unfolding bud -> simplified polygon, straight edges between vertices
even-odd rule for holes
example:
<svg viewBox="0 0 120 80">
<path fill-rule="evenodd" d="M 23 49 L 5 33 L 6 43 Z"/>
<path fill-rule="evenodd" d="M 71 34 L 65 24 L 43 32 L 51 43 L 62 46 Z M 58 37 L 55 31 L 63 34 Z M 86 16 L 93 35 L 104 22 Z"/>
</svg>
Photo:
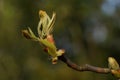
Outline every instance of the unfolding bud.
<svg viewBox="0 0 120 80">
<path fill-rule="evenodd" d="M 120 69 L 118 62 L 112 57 L 109 57 L 108 60 L 108 65 L 110 69 L 116 70 Z"/>
<path fill-rule="evenodd" d="M 39 12 L 40 20 L 38 24 L 37 31 L 38 29 L 38 36 L 40 37 L 36 37 L 30 28 L 27 29 L 29 30 L 22 30 L 22 33 L 24 36 L 25 37 L 28 39 L 35 40 L 33 41 L 38 41 L 42 46 L 45 52 L 49 53 L 47 54 L 50 55 L 52 58 L 52 62 L 54 65 L 57 61 L 59 56 L 62 56 L 63 53 L 65 53 L 65 50 L 61 49 L 57 50 L 54 40 L 53 35 L 52 37 L 53 26 L 55 22 L 56 17 L 56 13 L 53 12 L 52 18 L 49 17 L 45 11 L 41 10 Z"/>
</svg>

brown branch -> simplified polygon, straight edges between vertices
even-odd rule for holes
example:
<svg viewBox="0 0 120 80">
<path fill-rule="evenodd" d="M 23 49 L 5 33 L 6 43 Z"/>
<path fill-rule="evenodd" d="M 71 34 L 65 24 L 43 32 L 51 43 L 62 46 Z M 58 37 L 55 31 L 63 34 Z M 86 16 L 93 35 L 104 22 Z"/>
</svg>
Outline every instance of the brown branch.
<svg viewBox="0 0 120 80">
<path fill-rule="evenodd" d="M 88 64 L 86 64 L 82 66 L 80 66 L 74 63 L 68 58 L 64 55 L 60 56 L 59 55 L 59 60 L 60 60 L 66 64 L 67 64 L 67 66 L 77 71 L 81 71 L 79 72 L 85 71 L 89 71 L 98 73 L 105 74 L 110 73 L 112 71 L 108 68 L 104 68 L 92 66 Z"/>
</svg>

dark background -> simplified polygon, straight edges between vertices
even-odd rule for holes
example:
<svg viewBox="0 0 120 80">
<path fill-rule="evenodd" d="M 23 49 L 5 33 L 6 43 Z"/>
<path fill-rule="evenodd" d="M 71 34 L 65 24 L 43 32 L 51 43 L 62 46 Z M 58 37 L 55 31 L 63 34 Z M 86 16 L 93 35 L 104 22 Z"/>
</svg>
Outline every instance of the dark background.
<svg viewBox="0 0 120 80">
<path fill-rule="evenodd" d="M 30 27 L 35 33 L 37 36 L 37 27 L 39 19 L 39 15 L 38 14 L 39 10 L 45 10 L 51 18 L 51 16 L 53 11 L 57 13 L 57 18 L 55 24 L 54 32 L 53 32 L 57 47 L 60 48 L 64 48 L 66 51 L 66 55 L 72 60 L 76 63 L 82 65 L 87 63 L 95 66 L 104 67 L 108 67 L 108 63 L 107 61 L 108 57 L 112 56 L 113 57 L 119 62 L 120 62 L 120 0 L 0 0 L 0 80 L 114 80 L 114 77 L 110 74 L 99 74 L 91 72 L 78 72 L 73 70 L 69 68 L 63 63 L 59 61 L 57 65 L 53 65 L 49 59 L 48 55 L 44 52 L 38 43 L 28 40 L 27 40 L 22 36 L 21 31 L 23 29 L 27 29 L 25 28 Z"/>
</svg>

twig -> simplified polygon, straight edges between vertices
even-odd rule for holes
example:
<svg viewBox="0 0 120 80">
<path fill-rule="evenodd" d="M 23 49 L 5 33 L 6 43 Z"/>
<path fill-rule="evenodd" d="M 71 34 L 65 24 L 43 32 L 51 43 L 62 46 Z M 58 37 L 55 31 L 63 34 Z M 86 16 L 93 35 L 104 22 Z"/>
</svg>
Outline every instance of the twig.
<svg viewBox="0 0 120 80">
<path fill-rule="evenodd" d="M 22 32 L 25 38 L 26 37 L 27 39 L 31 39 L 31 40 L 40 42 L 43 46 L 41 47 L 44 47 L 45 51 L 52 57 L 52 63 L 54 64 L 56 63 L 58 59 L 65 63 L 66 65 L 67 63 L 67 66 L 77 71 L 81 71 L 79 72 L 85 71 L 89 71 L 103 74 L 107 74 L 109 73 L 113 74 L 116 78 L 120 79 L 120 67 L 118 63 L 113 57 L 109 57 L 108 60 L 109 68 L 105 68 L 97 67 L 87 64 L 81 66 L 80 64 L 80 66 L 71 61 L 69 58 L 65 57 L 64 52 L 65 54 L 65 50 L 63 49 L 58 49 L 57 51 L 57 48 L 55 44 L 54 39 L 52 35 L 53 27 L 54 22 L 55 22 L 56 15 L 54 12 L 52 17 L 50 20 L 50 18 L 45 11 L 40 10 L 39 15 L 41 18 L 39 22 L 38 29 L 38 33 L 39 37 L 36 37 L 30 28 L 27 29 L 29 30 L 22 30 Z"/>
<path fill-rule="evenodd" d="M 64 55 L 58 57 L 59 59 L 60 60 L 66 64 L 67 64 L 67 66 L 77 71 L 81 71 L 79 72 L 86 71 L 90 71 L 98 73 L 105 74 L 110 73 L 112 71 L 108 68 L 105 68 L 97 67 L 87 64 L 86 64 L 82 66 L 80 66 L 74 63 L 68 58 Z"/>
</svg>

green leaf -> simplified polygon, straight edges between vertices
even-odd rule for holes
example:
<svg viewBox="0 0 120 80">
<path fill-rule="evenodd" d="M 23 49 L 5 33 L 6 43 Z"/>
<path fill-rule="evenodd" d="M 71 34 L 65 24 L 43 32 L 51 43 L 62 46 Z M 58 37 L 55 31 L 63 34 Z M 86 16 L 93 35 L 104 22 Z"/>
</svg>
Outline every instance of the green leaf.
<svg viewBox="0 0 120 80">
<path fill-rule="evenodd" d="M 35 41 L 39 41 L 39 38 L 35 36 L 31 29 L 29 27 L 28 30 L 22 30 L 22 32 L 23 36 L 27 39 L 30 39 Z"/>
</svg>

